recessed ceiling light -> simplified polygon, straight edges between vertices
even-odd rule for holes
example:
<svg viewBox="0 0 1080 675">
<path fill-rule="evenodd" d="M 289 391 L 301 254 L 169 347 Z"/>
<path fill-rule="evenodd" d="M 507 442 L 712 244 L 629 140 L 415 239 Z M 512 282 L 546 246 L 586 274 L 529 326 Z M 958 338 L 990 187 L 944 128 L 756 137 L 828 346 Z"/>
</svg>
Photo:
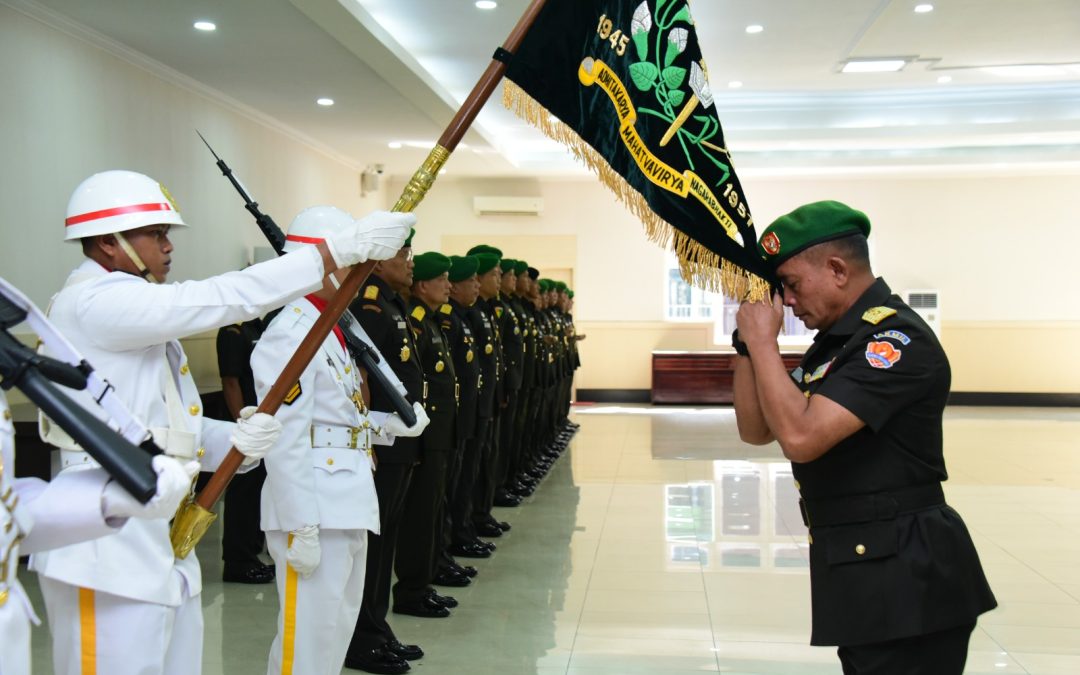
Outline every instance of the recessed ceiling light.
<svg viewBox="0 0 1080 675">
<path fill-rule="evenodd" d="M 937 82 L 940 84 L 946 84 L 951 82 L 953 78 L 950 76 L 941 76 L 937 78 Z"/>
<path fill-rule="evenodd" d="M 483 10 L 492 10 L 497 8 L 497 3 L 493 0 L 477 0 L 475 3 L 476 8 Z"/>
<path fill-rule="evenodd" d="M 742 81 L 731 81 L 728 83 L 728 87 L 734 89 L 740 88 L 744 85 Z"/>
<path fill-rule="evenodd" d="M 915 6 L 914 11 L 917 13 L 928 13 L 934 11 L 934 6 L 931 4 L 920 4 Z"/>
<path fill-rule="evenodd" d="M 334 105 L 334 100 L 330 98 L 318 98 L 316 102 L 318 105 L 328 107 Z"/>
<path fill-rule="evenodd" d="M 391 142 L 387 144 L 390 149 L 399 149 L 403 147 L 401 142 Z"/>
<path fill-rule="evenodd" d="M 845 63 L 841 72 L 846 73 L 869 73 L 896 72 L 902 70 L 908 62 L 904 59 L 854 59 Z"/>
<path fill-rule="evenodd" d="M 754 34 L 761 33 L 765 28 L 761 25 L 757 24 L 753 24 L 747 26 L 745 30 L 747 34 Z"/>
<path fill-rule="evenodd" d="M 216 30 L 216 24 L 208 21 L 198 21 L 193 24 L 194 28 L 201 31 L 207 31 L 207 32 Z"/>
</svg>

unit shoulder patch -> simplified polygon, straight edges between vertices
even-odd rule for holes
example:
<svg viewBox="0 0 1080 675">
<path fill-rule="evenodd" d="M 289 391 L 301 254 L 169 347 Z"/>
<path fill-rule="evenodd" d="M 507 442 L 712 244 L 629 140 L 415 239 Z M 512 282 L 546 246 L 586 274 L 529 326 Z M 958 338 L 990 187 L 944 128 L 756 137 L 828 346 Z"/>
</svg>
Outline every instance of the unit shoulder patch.
<svg viewBox="0 0 1080 675">
<path fill-rule="evenodd" d="M 440 311 L 442 314 L 449 315 L 452 313 L 452 307 L 449 303 L 445 303 L 440 307 Z"/>
<path fill-rule="evenodd" d="M 876 325 L 885 319 L 896 314 L 898 310 L 883 306 L 879 306 L 867 310 L 862 316 L 863 320 L 871 324 Z"/>
<path fill-rule="evenodd" d="M 902 351 L 894 347 L 891 343 L 882 341 L 872 341 L 867 344 L 865 354 L 865 358 L 871 367 L 879 369 L 889 369 L 901 359 Z"/>
<path fill-rule="evenodd" d="M 292 405 L 302 394 L 302 389 L 299 380 L 288 392 L 282 401 L 286 405 Z"/>
<path fill-rule="evenodd" d="M 426 315 L 426 310 L 420 306 L 416 306 L 411 313 L 411 316 L 418 321 L 422 321 Z"/>
<path fill-rule="evenodd" d="M 363 297 L 368 300 L 376 300 L 379 295 L 379 290 L 378 286 L 374 285 L 369 285 L 364 289 Z"/>
</svg>

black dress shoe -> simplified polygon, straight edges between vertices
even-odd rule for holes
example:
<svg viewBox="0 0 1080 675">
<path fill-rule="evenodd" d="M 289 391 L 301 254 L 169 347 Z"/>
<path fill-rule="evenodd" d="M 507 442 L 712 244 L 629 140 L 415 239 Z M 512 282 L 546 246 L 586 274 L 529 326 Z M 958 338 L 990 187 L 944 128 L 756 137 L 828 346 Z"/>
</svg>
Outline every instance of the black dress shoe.
<svg viewBox="0 0 1080 675">
<path fill-rule="evenodd" d="M 490 552 L 493 552 L 497 550 L 497 546 L 493 543 L 485 540 L 477 539 L 474 543 L 474 545 L 483 550 L 486 550 Z"/>
<path fill-rule="evenodd" d="M 450 550 L 456 556 L 475 559 L 491 557 L 491 550 L 474 544 L 456 544 L 451 546 Z"/>
<path fill-rule="evenodd" d="M 384 647 L 380 647 L 360 654 L 347 654 L 344 664 L 346 668 L 388 675 L 396 675 L 408 672 L 411 667 L 405 659 Z"/>
<path fill-rule="evenodd" d="M 496 521 L 496 525 L 504 532 L 511 530 L 511 524 L 507 522 L 503 521 Z"/>
<path fill-rule="evenodd" d="M 502 536 L 503 531 L 496 523 L 480 523 L 475 526 L 477 533 L 482 536 L 496 538 Z"/>
<path fill-rule="evenodd" d="M 434 578 L 432 583 L 436 585 L 450 587 L 465 587 L 471 585 L 471 578 L 463 573 L 457 572 L 451 569 L 443 569 Z"/>
<path fill-rule="evenodd" d="M 441 595 L 437 593 L 434 589 L 431 589 L 425 598 L 427 598 L 444 607 L 450 609 L 457 607 L 459 603 L 454 597 Z"/>
<path fill-rule="evenodd" d="M 507 490 L 500 490 L 496 492 L 494 504 L 495 502 L 496 507 L 521 507 L 522 503 L 522 498 L 515 495 L 511 495 Z M 484 531 L 480 534 L 487 537 L 490 535 L 484 535 Z"/>
<path fill-rule="evenodd" d="M 462 566 L 455 563 L 453 570 L 462 574 L 471 579 L 477 576 L 478 571 L 475 567 L 466 565 L 467 566 Z"/>
<path fill-rule="evenodd" d="M 395 604 L 392 609 L 393 613 L 415 616 L 425 618 L 444 618 L 450 616 L 449 610 L 444 606 L 439 604 L 429 597 L 425 597 L 415 605 L 399 605 Z"/>
<path fill-rule="evenodd" d="M 409 661 L 421 659 L 424 655 L 423 650 L 417 645 L 410 645 L 404 644 L 395 639 L 387 642 L 383 647 L 386 651 L 391 652 L 401 658 Z"/>
<path fill-rule="evenodd" d="M 228 582 L 248 584 L 266 584 L 275 581 L 275 570 L 273 566 L 268 566 L 261 563 L 232 563 L 226 562 L 223 566 L 223 573 L 222 578 L 224 582 Z"/>
</svg>

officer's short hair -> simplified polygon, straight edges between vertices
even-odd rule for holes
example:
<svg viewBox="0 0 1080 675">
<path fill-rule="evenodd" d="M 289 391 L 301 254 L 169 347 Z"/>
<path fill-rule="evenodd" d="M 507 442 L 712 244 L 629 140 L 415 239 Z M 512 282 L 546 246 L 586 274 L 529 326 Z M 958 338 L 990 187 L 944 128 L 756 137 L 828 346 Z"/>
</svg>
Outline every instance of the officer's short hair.
<svg viewBox="0 0 1080 675">
<path fill-rule="evenodd" d="M 836 256 L 845 260 L 853 266 L 870 270 L 870 264 L 867 238 L 860 233 L 824 242 L 811 248 L 815 260 L 821 260 L 829 256 Z"/>
</svg>

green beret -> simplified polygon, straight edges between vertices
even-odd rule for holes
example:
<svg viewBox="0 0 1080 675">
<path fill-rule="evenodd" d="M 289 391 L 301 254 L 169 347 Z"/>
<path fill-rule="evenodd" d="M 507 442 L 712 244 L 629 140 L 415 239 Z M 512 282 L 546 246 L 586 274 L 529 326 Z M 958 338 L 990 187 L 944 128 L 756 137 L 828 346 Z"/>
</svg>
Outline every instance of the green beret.
<svg viewBox="0 0 1080 675">
<path fill-rule="evenodd" d="M 775 269 L 792 257 L 814 245 L 856 234 L 868 237 L 871 229 L 870 221 L 865 214 L 837 201 L 821 201 L 804 205 L 776 219 L 763 233 L 758 245 L 759 252 L 765 261 Z"/>
<path fill-rule="evenodd" d="M 451 266 L 449 270 L 449 280 L 456 283 L 470 278 L 476 275 L 479 261 L 475 256 L 450 256 Z"/>
<path fill-rule="evenodd" d="M 451 260 L 446 256 L 437 252 L 426 252 L 414 257 L 414 263 L 413 278 L 415 282 L 432 280 L 449 271 L 451 266 Z"/>
<path fill-rule="evenodd" d="M 553 286 L 553 282 L 550 280 L 545 278 L 543 279 L 539 279 L 538 283 L 539 289 L 541 293 L 546 293 L 550 291 Z"/>
<path fill-rule="evenodd" d="M 503 274 L 514 273 L 517 262 L 516 260 L 505 258 L 503 258 L 500 263 L 500 267 Z"/>
<path fill-rule="evenodd" d="M 517 260 L 515 264 L 514 270 L 515 274 L 519 276 L 526 273 L 529 267 L 526 261 Z"/>
<path fill-rule="evenodd" d="M 554 286 L 555 290 L 559 292 L 565 292 L 567 289 L 567 284 L 562 281 L 555 281 Z"/>
<path fill-rule="evenodd" d="M 484 244 L 473 246 L 467 253 L 467 255 L 473 255 L 479 253 L 493 254 L 502 259 L 503 253 L 500 249 Z"/>
<path fill-rule="evenodd" d="M 572 299 L 574 296 L 574 291 L 572 290 L 567 290 L 567 294 L 568 298 Z"/>
<path fill-rule="evenodd" d="M 500 256 L 490 253 L 469 253 L 478 260 L 478 266 L 476 272 L 478 275 L 482 275 L 497 267 L 500 261 Z"/>
<path fill-rule="evenodd" d="M 415 228 L 411 228 L 410 233 L 408 237 L 405 241 L 402 247 L 412 247 L 412 240 L 416 233 Z"/>
</svg>

